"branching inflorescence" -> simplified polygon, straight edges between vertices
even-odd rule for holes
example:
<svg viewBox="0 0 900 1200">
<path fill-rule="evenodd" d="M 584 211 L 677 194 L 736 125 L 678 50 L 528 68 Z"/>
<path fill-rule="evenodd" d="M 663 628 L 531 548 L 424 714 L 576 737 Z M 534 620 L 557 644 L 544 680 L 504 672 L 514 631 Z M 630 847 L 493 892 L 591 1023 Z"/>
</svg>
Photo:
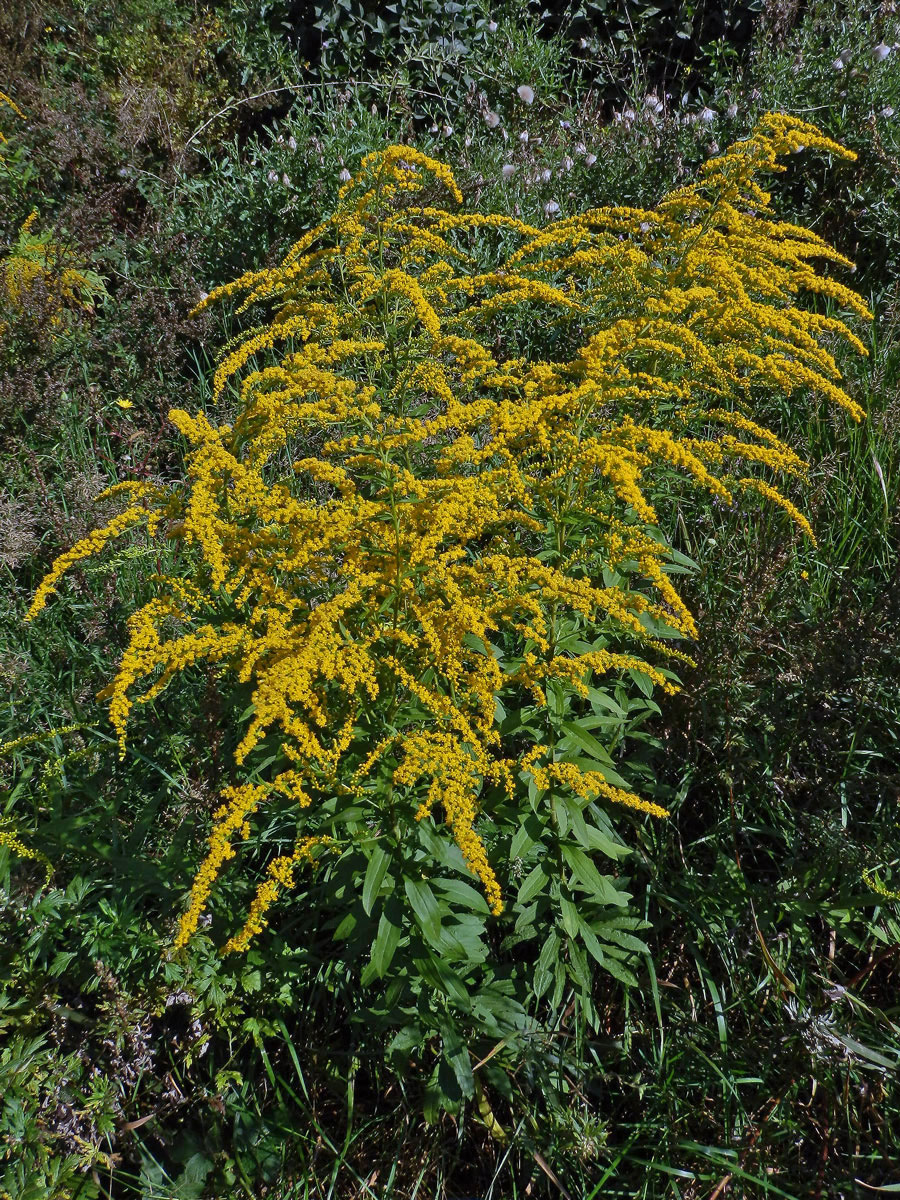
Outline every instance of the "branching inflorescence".
<svg viewBox="0 0 900 1200">
<path fill-rule="evenodd" d="M 696 636 L 695 624 L 666 570 L 671 554 L 648 494 L 674 472 L 727 503 L 751 491 L 776 502 L 810 538 L 810 524 L 775 480 L 804 480 L 806 465 L 759 417 L 760 398 L 809 388 L 860 419 L 826 344 L 838 337 L 866 352 L 841 319 L 797 307 L 800 293 L 813 292 L 862 317 L 871 316 L 856 293 L 814 270 L 815 259 L 852 266 L 811 231 L 776 220 L 757 178 L 800 145 L 854 157 L 802 121 L 769 114 L 749 138 L 703 166 L 697 183 L 668 194 L 654 210 L 598 208 L 538 230 L 507 216 L 450 211 L 435 197 L 463 200 L 449 168 L 404 145 L 366 156 L 329 219 L 303 237 L 276 268 L 249 273 L 212 293 L 198 308 L 236 297 L 271 314 L 267 322 L 230 346 L 215 376 L 215 396 L 235 403 L 233 424 L 174 408 L 169 417 L 188 443 L 187 482 L 177 487 L 119 484 L 129 507 L 62 557 L 38 590 L 29 617 L 40 611 L 66 568 L 138 522 L 191 549 L 185 578 L 159 578 L 157 595 L 129 619 L 129 643 L 106 697 L 123 749 L 131 705 L 157 696 L 174 675 L 202 659 L 252 688 L 252 717 L 235 753 L 247 770 L 264 738 L 277 743 L 284 765 L 272 779 L 228 787 L 176 943 L 190 939 L 219 872 L 270 796 L 286 797 L 298 811 L 296 850 L 273 861 L 243 930 L 225 948 L 243 949 L 296 866 L 319 852 L 314 817 L 318 800 L 342 790 L 392 806 L 405 800 L 418 821 L 442 816 L 495 913 L 502 909 L 501 887 L 475 823 L 490 816 L 485 796 L 514 796 L 521 785 L 566 789 L 664 816 L 665 811 L 572 762 L 556 762 L 551 746 L 514 747 L 500 735 L 497 700 L 502 692 L 525 691 L 540 705 L 557 681 L 584 694 L 592 677 L 635 668 L 669 691 L 671 679 L 647 658 L 668 653 L 667 638 Z M 558 637 L 561 615 L 576 616 L 586 634 L 577 645 Z"/>
</svg>

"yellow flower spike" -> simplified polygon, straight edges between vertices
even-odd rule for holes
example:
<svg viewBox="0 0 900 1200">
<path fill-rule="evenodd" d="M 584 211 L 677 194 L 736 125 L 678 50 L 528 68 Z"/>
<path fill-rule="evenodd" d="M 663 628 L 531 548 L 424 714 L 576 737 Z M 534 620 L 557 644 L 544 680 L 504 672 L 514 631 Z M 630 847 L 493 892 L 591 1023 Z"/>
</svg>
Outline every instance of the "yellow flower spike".
<svg viewBox="0 0 900 1200">
<path fill-rule="evenodd" d="M 900 891 L 889 889 L 878 876 L 876 869 L 866 868 L 862 872 L 862 879 L 869 888 L 889 902 L 896 902 L 900 901 Z"/>
<path fill-rule="evenodd" d="M 53 873 L 53 866 L 49 859 L 41 852 L 27 846 L 19 838 L 15 830 L 8 830 L 0 829 L 0 847 L 5 847 L 20 858 L 39 862 L 45 867 L 45 886 L 49 883 Z"/>
<path fill-rule="evenodd" d="M 25 115 L 12 99 L 5 93 L 0 90 L 0 106 L 8 107 L 15 115 L 24 120 Z M 8 141 L 4 134 L 0 130 L 0 147 Z M 0 162 L 4 161 L 0 154 Z"/>
<path fill-rule="evenodd" d="M 48 575 L 43 579 L 26 614 L 26 621 L 31 621 L 45 606 L 48 600 L 55 590 L 55 586 L 71 566 L 100 552 L 108 542 L 146 518 L 147 512 L 143 506 L 131 506 L 99 529 L 95 530 L 77 543 L 68 551 L 57 559 Z"/>
<path fill-rule="evenodd" d="M 313 851 L 317 845 L 325 847 L 331 844 L 331 838 L 311 836 L 300 839 L 290 856 L 280 856 L 268 864 L 267 873 L 270 878 L 260 884 L 251 905 L 245 925 L 239 933 L 227 941 L 220 951 L 222 955 L 245 952 L 252 940 L 269 924 L 264 916 L 278 897 L 279 887 L 290 890 L 295 886 L 293 871 L 298 864 L 304 862 L 310 863 L 314 862 Z"/>
<path fill-rule="evenodd" d="M 560 762 L 548 764 L 545 768 L 529 766 L 529 771 L 536 785 L 543 791 L 550 791 L 557 784 L 568 788 L 577 796 L 587 799 L 603 796 L 615 803 L 661 818 L 669 817 L 669 811 L 659 805 L 642 799 L 636 795 L 609 784 L 598 772 L 584 771 L 574 763 Z"/>
<path fill-rule="evenodd" d="M 83 728 L 81 724 L 74 724 L 22 736 L 0 745 L 0 757 L 6 757 L 28 746 L 38 742 L 75 732 Z"/>
<path fill-rule="evenodd" d="M 0 102 L 8 107 L 19 117 L 24 120 L 26 116 L 13 100 L 4 92 L 0 91 Z"/>
<path fill-rule="evenodd" d="M 781 494 L 778 490 L 762 480 L 754 478 L 743 478 L 738 481 L 738 485 L 745 491 L 754 491 L 773 502 L 785 511 L 811 542 L 814 547 L 818 544 L 813 530 L 808 520 L 792 502 Z"/>
<path fill-rule="evenodd" d="M 80 261 L 72 248 L 53 240 L 49 233 L 39 234 L 35 230 L 39 210 L 34 209 L 21 226 L 17 240 L 10 248 L 6 258 L 0 261 L 0 297 L 8 307 L 22 316 L 27 314 L 36 296 L 39 300 L 45 325 L 52 331 L 64 326 L 69 316 L 77 310 L 92 312 L 95 301 L 106 295 L 104 280 Z"/>
<path fill-rule="evenodd" d="M 215 881 L 224 863 L 234 855 L 231 840 L 232 836 L 242 830 L 247 817 L 259 806 L 269 790 L 268 785 L 244 785 L 226 788 L 222 793 L 228 802 L 214 814 L 217 822 L 209 839 L 209 851 L 193 883 L 189 907 L 182 917 L 173 945 L 176 950 L 185 947 L 196 929 Z"/>
</svg>

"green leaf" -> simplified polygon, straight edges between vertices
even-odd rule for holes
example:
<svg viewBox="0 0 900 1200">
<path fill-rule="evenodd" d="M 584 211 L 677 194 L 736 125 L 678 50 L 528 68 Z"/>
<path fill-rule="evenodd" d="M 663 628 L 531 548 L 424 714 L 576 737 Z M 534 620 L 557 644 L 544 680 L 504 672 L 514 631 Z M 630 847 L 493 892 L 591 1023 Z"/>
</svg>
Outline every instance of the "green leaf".
<svg viewBox="0 0 900 1200">
<path fill-rule="evenodd" d="M 562 854 L 578 883 L 585 888 L 595 901 L 622 907 L 627 904 L 628 895 L 614 886 L 609 877 L 601 875 L 586 853 L 580 847 L 570 843 L 562 843 L 561 848 Z"/>
<path fill-rule="evenodd" d="M 669 546 L 668 551 L 671 561 L 667 564 L 665 569 L 667 574 L 686 573 L 695 573 L 700 569 L 697 563 L 691 558 L 682 552 L 673 547 Z"/>
<path fill-rule="evenodd" d="M 558 962 L 560 943 L 559 935 L 553 931 L 547 938 L 541 951 L 534 972 L 532 984 L 535 996 L 540 998 L 549 987 L 553 977 L 553 970 Z"/>
<path fill-rule="evenodd" d="M 365 913 L 370 916 L 384 880 L 390 861 L 390 856 L 380 846 L 376 846 L 367 866 L 362 893 L 362 903 Z"/>
<path fill-rule="evenodd" d="M 578 803 L 572 796 L 556 795 L 553 800 L 552 811 L 555 818 L 559 836 L 564 837 L 568 834 L 571 812 L 578 809 Z"/>
<path fill-rule="evenodd" d="M 73 960 L 78 957 L 76 953 L 68 951 L 58 950 L 55 955 L 48 969 L 49 976 L 56 978 L 64 974 Z"/>
<path fill-rule="evenodd" d="M 522 1029 L 528 1026 L 529 1020 L 525 1009 L 520 1001 L 503 993 L 499 989 L 487 984 L 481 986 L 474 997 L 474 1011 L 477 1016 L 490 1018 L 496 1024 L 497 1028 L 505 1031 Z"/>
<path fill-rule="evenodd" d="M 254 969 L 245 973 L 241 978 L 241 983 L 245 990 L 251 993 L 255 993 L 260 991 L 262 986 L 262 977 L 259 969 Z"/>
<path fill-rule="evenodd" d="M 578 723 L 573 721 L 562 721 L 561 726 L 567 736 L 563 741 L 571 742 L 573 748 L 577 747 L 598 761 L 606 765 L 612 766 L 612 760 L 606 748 L 591 734 Z"/>
<path fill-rule="evenodd" d="M 414 965 L 423 980 L 438 992 L 452 999 L 466 1011 L 472 1009 L 473 997 L 458 974 L 452 970 L 440 956 L 429 952 L 427 957 L 419 957 L 414 960 Z"/>
<path fill-rule="evenodd" d="M 543 865 L 539 863 L 532 870 L 520 886 L 517 898 L 518 905 L 525 905 L 542 891 L 549 877 L 544 870 Z"/>
<path fill-rule="evenodd" d="M 600 852 L 610 858 L 617 860 L 626 857 L 632 853 L 631 849 L 585 821 L 583 812 L 572 813 L 572 830 L 579 843 L 587 850 Z"/>
<path fill-rule="evenodd" d="M 530 820 L 524 821 L 519 827 L 512 839 L 510 847 L 509 856 L 512 859 L 524 857 L 536 842 L 536 840 L 529 828 L 529 824 L 534 820 L 533 815 Z"/>
<path fill-rule="evenodd" d="M 643 941 L 607 923 L 593 923 L 593 929 L 606 940 L 628 950 L 642 954 L 649 954 L 649 950 Z"/>
<path fill-rule="evenodd" d="M 404 882 L 404 889 L 419 926 L 428 941 L 434 944 L 439 943 L 441 932 L 441 909 L 429 884 L 423 880 L 415 880 L 407 878 Z"/>
<path fill-rule="evenodd" d="M 605 691 L 597 688 L 588 688 L 588 698 L 595 711 L 599 708 L 605 709 L 620 719 L 624 719 L 625 715 L 624 711 L 614 698 Z"/>
<path fill-rule="evenodd" d="M 864 1045 L 845 1033 L 835 1033 L 839 1040 L 844 1043 L 853 1054 L 860 1056 L 880 1066 L 893 1070 L 898 1067 L 898 1060 L 890 1058 Z"/>
<path fill-rule="evenodd" d="M 554 987 L 551 999 L 551 1006 L 554 1010 L 558 1009 L 565 991 L 568 979 L 568 971 L 565 963 L 561 958 L 556 961 L 554 972 Z"/>
<path fill-rule="evenodd" d="M 401 1028 L 390 1042 L 387 1053 L 388 1058 L 398 1070 L 404 1071 L 408 1070 L 412 1056 L 412 1051 L 419 1049 L 424 1039 L 423 1032 L 417 1025 L 407 1024 Z"/>
<path fill-rule="evenodd" d="M 604 953 L 599 941 L 594 933 L 586 922 L 582 920 L 579 926 L 579 935 L 589 953 L 601 966 L 606 966 L 607 961 L 607 957 Z"/>
<path fill-rule="evenodd" d="M 433 1125 L 439 1120 L 442 1112 L 445 1107 L 446 1098 L 438 1082 L 439 1064 L 434 1069 L 424 1091 L 422 1102 L 422 1111 L 426 1124 Z"/>
<path fill-rule="evenodd" d="M 445 952 L 454 954 L 464 960 L 466 964 L 481 963 L 488 957 L 488 947 L 484 940 L 485 922 L 482 917 L 469 914 L 453 914 L 452 923 L 441 926 L 441 946 L 447 948 Z"/>
<path fill-rule="evenodd" d="M 579 920 L 578 911 L 575 905 L 565 897 L 560 897 L 560 912 L 563 928 L 570 939 L 574 939 L 578 936 L 579 928 Z"/>
<path fill-rule="evenodd" d="M 649 676 L 642 672 L 630 668 L 627 673 L 632 680 L 645 697 L 651 697 L 653 689 L 653 683 Z"/>
<path fill-rule="evenodd" d="M 619 961 L 608 954 L 604 956 L 603 968 L 605 971 L 624 984 L 628 986 L 637 986 L 638 981 L 635 975 Z"/>
<path fill-rule="evenodd" d="M 483 894 L 474 887 L 463 880 L 451 878 L 447 879 L 442 878 L 434 881 L 436 886 L 447 898 L 462 906 L 468 911 L 483 914 L 489 914 L 490 908 Z"/>
<path fill-rule="evenodd" d="M 372 967 L 379 978 L 384 978 L 393 958 L 402 936 L 402 929 L 399 924 L 392 923 L 386 911 L 380 916 L 378 931 L 372 947 L 370 959 Z"/>
<path fill-rule="evenodd" d="M 534 925 L 539 905 L 535 904 L 527 905 L 520 910 L 516 919 L 514 928 L 516 933 L 524 937 L 534 936 Z"/>
<path fill-rule="evenodd" d="M 204 1154 L 198 1152 L 193 1154 L 185 1163 L 183 1169 L 176 1182 L 177 1194 L 177 1200 L 197 1200 L 202 1194 L 207 1176 L 213 1170 L 214 1162 Z"/>
<path fill-rule="evenodd" d="M 611 729 L 618 730 L 623 724 L 622 719 L 611 715 L 595 715 L 591 716 L 583 716 L 579 718 L 579 723 L 582 728 L 591 731 L 596 729 L 607 730 Z"/>
<path fill-rule="evenodd" d="M 449 871 L 467 872 L 465 861 L 456 843 L 438 830 L 430 820 L 417 823 L 419 839 L 424 847 L 439 866 Z"/>
<path fill-rule="evenodd" d="M 357 918 L 356 913 L 351 910 L 342 918 L 334 932 L 333 936 L 336 941 L 345 940 L 351 936 L 357 925 Z"/>
<path fill-rule="evenodd" d="M 586 993 L 590 992 L 592 984 L 591 971 L 586 957 L 578 946 L 573 943 L 568 946 L 570 975 Z"/>
<path fill-rule="evenodd" d="M 459 1034 L 456 1030 L 448 1029 L 442 1032 L 442 1041 L 443 1057 L 449 1065 L 460 1091 L 465 1098 L 470 1098 L 474 1095 L 475 1085 L 470 1055 L 466 1046 Z"/>
</svg>

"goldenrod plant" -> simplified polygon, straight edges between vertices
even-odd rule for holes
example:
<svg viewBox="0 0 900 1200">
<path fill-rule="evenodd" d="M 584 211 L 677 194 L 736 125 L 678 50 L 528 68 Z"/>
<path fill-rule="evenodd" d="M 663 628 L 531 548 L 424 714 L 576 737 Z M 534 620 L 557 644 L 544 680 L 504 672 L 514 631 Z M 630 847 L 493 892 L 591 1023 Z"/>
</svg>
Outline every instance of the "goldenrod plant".
<svg viewBox="0 0 900 1200">
<path fill-rule="evenodd" d="M 11 825 L 5 828 L 0 827 L 0 846 L 19 858 L 41 863 L 45 871 L 45 886 L 49 884 L 53 871 L 52 863 L 44 853 L 29 846 L 21 840 L 20 832 L 15 826 Z M 0 744 L 0 759 L 11 756 L 36 743 L 56 738 L 76 730 L 79 726 L 67 726 L 45 732 L 26 735 Z"/>
<path fill-rule="evenodd" d="M 9 109 L 18 117 L 24 121 L 25 115 L 15 102 L 5 93 L 0 90 L 0 109 Z M 0 129 L 0 147 L 9 141 Z M 2 154 L 0 154 L 0 162 L 2 162 Z"/>
<path fill-rule="evenodd" d="M 368 155 L 341 192 L 335 213 L 296 243 L 278 267 L 246 274 L 203 299 L 197 311 L 234 298 L 262 314 L 250 331 L 228 344 L 215 376 L 213 395 L 229 418 L 173 407 L 169 418 L 187 442 L 186 480 L 173 486 L 128 480 L 102 494 L 128 500 L 122 512 L 60 557 L 37 591 L 28 616 L 35 619 L 68 569 L 132 528 L 183 547 L 181 575 L 157 577 L 155 596 L 128 619 L 128 647 L 105 693 L 123 754 L 133 707 L 153 701 L 180 672 L 210 663 L 239 704 L 232 784 L 226 787 L 174 946 L 186 947 L 240 842 L 278 841 L 243 928 L 228 936 L 222 951 L 242 951 L 264 930 L 278 896 L 305 870 L 326 890 L 339 938 L 359 941 L 369 959 L 362 981 L 384 978 L 402 941 L 410 964 L 457 1011 L 473 1012 L 470 978 L 488 956 L 487 931 L 504 910 L 520 941 L 539 938 L 543 949 L 527 984 L 534 997 L 573 982 L 590 1017 L 590 960 L 628 983 L 641 921 L 627 914 L 627 878 L 598 871 L 596 859 L 627 856 L 609 813 L 668 815 L 621 776 L 600 737 L 613 685 L 674 691 L 673 666 L 699 631 L 672 578 L 691 565 L 673 549 L 660 500 L 685 482 L 729 505 L 758 496 L 774 504 L 810 539 L 814 531 L 793 496 L 808 466 L 760 415 L 767 396 L 813 390 L 858 422 L 863 411 L 844 389 L 830 345 L 838 338 L 867 353 L 843 319 L 799 306 L 804 292 L 826 298 L 861 319 L 871 315 L 860 297 L 814 264 L 853 265 L 810 230 L 776 219 L 760 179 L 800 146 L 852 157 L 808 123 L 771 113 L 751 133 L 703 166 L 698 181 L 668 194 L 652 209 L 600 208 L 535 227 L 507 215 L 466 212 L 451 168 L 406 145 Z M 469 1059 L 445 1031 L 444 1052 L 464 1096 L 474 1094 Z"/>
<path fill-rule="evenodd" d="M 17 239 L 0 263 L 0 314 L 4 310 L 15 317 L 29 314 L 39 319 L 42 330 L 58 331 L 64 327 L 75 311 L 92 312 L 96 302 L 107 294 L 104 281 L 98 274 L 85 266 L 71 249 L 55 239 L 51 231 L 37 233 L 35 228 L 39 212 L 35 208 L 22 225 Z M 0 319 L 0 336 L 10 328 L 10 322 Z"/>
</svg>

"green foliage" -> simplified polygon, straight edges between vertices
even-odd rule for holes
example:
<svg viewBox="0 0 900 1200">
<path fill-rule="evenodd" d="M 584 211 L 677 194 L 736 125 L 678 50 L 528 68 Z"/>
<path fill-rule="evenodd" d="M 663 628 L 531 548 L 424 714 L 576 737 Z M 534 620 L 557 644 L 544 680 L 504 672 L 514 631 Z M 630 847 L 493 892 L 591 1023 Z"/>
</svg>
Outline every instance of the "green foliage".
<svg viewBox="0 0 900 1200">
<path fill-rule="evenodd" d="M 692 84 L 691 70 L 738 58 L 749 42 L 753 17 L 763 8 L 759 0 L 736 0 L 712 7 L 690 0 L 614 0 L 576 0 L 547 4 L 533 0 L 524 6 L 505 3 L 489 6 L 479 1 L 378 4 L 372 0 L 347 0 L 338 6 L 313 2 L 308 5 L 306 19 L 320 32 L 321 42 L 312 54 L 316 71 L 322 79 L 346 78 L 367 80 L 394 73 L 412 89 L 443 93 L 454 105 L 493 77 L 487 63 L 498 60 L 500 88 L 511 76 L 518 83 L 547 84 L 545 67 L 555 59 L 567 80 L 580 73 L 604 88 L 606 95 L 619 99 L 636 73 L 661 91 L 682 81 Z M 514 50 L 508 61 L 496 56 L 497 46 L 513 42 Z M 524 36 L 531 44 L 531 55 L 517 53 Z M 297 32 L 301 21 L 293 14 L 287 25 Z"/>
</svg>

